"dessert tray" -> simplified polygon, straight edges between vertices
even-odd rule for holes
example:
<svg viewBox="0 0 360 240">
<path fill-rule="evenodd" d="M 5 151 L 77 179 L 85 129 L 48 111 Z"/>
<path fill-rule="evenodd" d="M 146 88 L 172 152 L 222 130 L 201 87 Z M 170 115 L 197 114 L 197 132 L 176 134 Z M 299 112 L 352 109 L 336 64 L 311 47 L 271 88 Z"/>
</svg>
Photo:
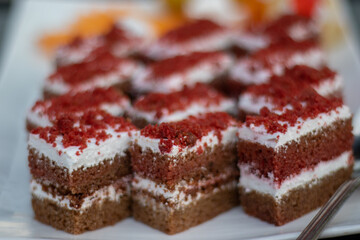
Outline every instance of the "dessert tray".
<svg viewBox="0 0 360 240">
<path fill-rule="evenodd" d="M 5 44 L 3 48 L 2 65 L 0 80 L 0 204 L 0 239 L 16 238 L 21 239 L 37 238 L 109 239 L 243 239 L 295 239 L 316 213 L 316 210 L 303 217 L 281 227 L 277 227 L 249 216 L 244 213 L 241 207 L 237 207 L 209 221 L 174 236 L 168 236 L 141 223 L 129 218 L 113 226 L 75 236 L 55 229 L 34 220 L 31 206 L 29 184 L 30 175 L 28 170 L 27 161 L 25 118 L 27 111 L 41 93 L 41 89 L 44 77 L 51 71 L 51 65 L 48 59 L 42 55 L 36 47 L 36 42 L 40 34 L 49 29 L 58 28 L 67 24 L 80 12 L 85 12 L 94 8 L 103 9 L 109 6 L 105 2 L 83 1 L 53 1 L 38 0 L 34 1 L 18 1 L 14 3 L 14 7 L 5 37 Z M 353 112 L 357 111 L 360 96 L 357 91 L 360 87 L 360 63 L 357 53 L 354 34 L 351 30 L 351 19 L 346 19 L 349 15 L 346 2 L 342 2 L 338 11 L 338 19 L 344 30 L 344 40 L 342 44 L 328 52 L 330 66 L 339 72 L 345 78 L 345 100 Z M 321 237 L 327 237 L 360 233 L 360 188 L 350 197 L 335 217 L 326 228 Z M 151 11 L 152 5 L 147 1 L 138 1 L 138 5 Z M 120 2 L 117 7 L 126 7 L 126 3 Z"/>
</svg>

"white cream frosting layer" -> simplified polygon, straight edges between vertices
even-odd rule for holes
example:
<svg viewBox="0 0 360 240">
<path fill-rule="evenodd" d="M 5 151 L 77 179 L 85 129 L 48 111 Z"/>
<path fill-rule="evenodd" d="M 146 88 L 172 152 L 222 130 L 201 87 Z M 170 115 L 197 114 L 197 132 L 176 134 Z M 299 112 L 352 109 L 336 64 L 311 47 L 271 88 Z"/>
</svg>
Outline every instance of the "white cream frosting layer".
<svg viewBox="0 0 360 240">
<path fill-rule="evenodd" d="M 157 60 L 164 59 L 180 55 L 184 55 L 193 52 L 203 52 L 212 51 L 223 50 L 230 46 L 231 42 L 232 33 L 227 30 L 222 31 L 218 31 L 209 35 L 203 37 L 199 37 L 190 41 L 182 43 L 176 43 L 170 42 L 163 40 L 161 40 L 149 46 L 145 53 L 149 57 Z"/>
<path fill-rule="evenodd" d="M 204 136 L 199 140 L 198 139 L 194 146 L 190 147 L 183 148 L 183 149 L 176 145 L 173 145 L 171 151 L 168 153 L 163 153 L 164 155 L 171 156 L 176 156 L 180 154 L 186 154 L 192 152 L 196 152 L 199 147 L 205 147 L 205 145 L 211 148 L 217 145 L 221 144 L 225 145 L 235 143 L 237 140 L 236 134 L 238 128 L 234 126 L 230 126 L 225 130 L 221 131 L 222 138 L 220 142 L 218 138 L 213 131 L 208 133 L 208 135 Z M 143 136 L 139 134 L 133 134 L 134 142 L 138 144 L 141 148 L 144 151 L 148 149 L 155 153 L 160 153 L 159 144 L 161 139 L 155 139 Z"/>
<path fill-rule="evenodd" d="M 81 168 L 85 169 L 99 164 L 105 160 L 113 159 L 117 154 L 124 157 L 129 146 L 131 139 L 128 132 L 116 132 L 110 128 L 104 131 L 112 136 L 104 141 L 100 141 L 99 145 L 96 144 L 96 139 L 90 139 L 90 142 L 87 142 L 87 147 L 81 151 L 78 146 L 72 146 L 65 148 L 62 143 L 62 137 L 58 136 L 55 141 L 57 147 L 54 147 L 43 139 L 38 136 L 40 135 L 31 134 L 29 135 L 28 148 L 32 148 L 40 154 L 42 154 L 47 157 L 56 164 L 56 165 L 67 169 L 70 175 L 74 171 Z M 75 154 L 79 151 L 80 155 Z"/>
<path fill-rule="evenodd" d="M 349 119 L 352 115 L 349 108 L 346 106 L 341 106 L 327 113 L 323 113 L 319 114 L 316 118 L 303 120 L 302 118 L 299 118 L 297 122 L 293 127 L 289 125 L 285 133 L 277 132 L 272 134 L 268 133 L 263 125 L 256 126 L 252 123 L 248 128 L 245 123 L 239 128 L 238 135 L 240 139 L 248 141 L 255 142 L 270 148 L 274 148 L 276 152 L 277 151 L 288 143 L 292 141 L 298 141 L 300 137 L 305 135 L 309 133 L 315 133 L 325 127 L 329 126 L 336 121 L 341 120 Z"/>
<path fill-rule="evenodd" d="M 184 85 L 191 86 L 195 85 L 197 83 L 208 83 L 212 81 L 217 77 L 222 75 L 230 68 L 233 63 L 233 59 L 228 55 L 224 55 L 223 57 L 214 59 L 210 61 L 206 60 L 188 69 L 183 72 L 177 72 L 169 76 L 164 79 L 148 79 L 151 75 L 151 69 L 144 68 L 136 73 L 132 83 L 135 90 L 139 92 L 161 92 L 166 93 L 183 89 Z"/>
<path fill-rule="evenodd" d="M 246 92 L 239 96 L 238 107 L 239 109 L 249 113 L 259 114 L 262 107 L 266 107 L 270 110 L 277 106 L 273 104 L 271 98 L 264 96 L 257 96 L 247 92 Z M 326 79 L 318 85 L 311 86 L 322 96 L 327 97 L 342 91 L 343 85 L 343 80 L 341 76 L 337 75 L 332 79 Z"/>
<path fill-rule="evenodd" d="M 51 126 L 52 124 L 48 115 L 43 113 L 44 109 L 44 108 L 41 106 L 34 110 L 30 110 L 27 115 L 27 119 L 28 121 L 36 126 L 46 127 L 47 126 Z M 125 110 L 129 108 L 130 104 L 130 101 L 126 99 L 123 100 L 117 103 L 112 103 L 100 104 L 99 109 L 103 110 L 108 113 L 114 116 L 121 116 L 124 114 Z M 50 103 L 46 105 L 50 105 Z"/>
<path fill-rule="evenodd" d="M 146 191 L 150 193 L 155 197 L 160 196 L 164 197 L 168 202 L 175 204 L 176 208 L 188 205 L 194 201 L 199 200 L 204 194 L 198 191 L 195 197 L 194 197 L 184 192 L 188 189 L 200 187 L 204 187 L 215 183 L 223 179 L 227 179 L 232 174 L 231 169 L 225 173 L 207 180 L 201 180 L 193 185 L 189 185 L 189 183 L 183 181 L 174 186 L 174 190 L 170 190 L 165 184 L 158 184 L 153 181 L 139 176 L 135 174 L 132 184 L 132 189 L 137 190 L 142 190 Z M 215 188 L 213 192 L 222 189 L 234 189 L 237 185 L 237 180 L 229 182 L 223 185 L 219 188 Z M 149 205 L 148 202 L 143 205 Z"/>
<path fill-rule="evenodd" d="M 36 181 L 37 180 L 32 179 L 30 183 L 30 191 L 36 198 L 48 200 L 55 202 L 59 207 L 66 208 L 70 210 L 80 211 L 80 213 L 96 204 L 102 204 L 106 200 L 108 200 L 116 202 L 120 202 L 122 197 L 125 195 L 129 195 L 130 189 L 130 183 L 125 191 L 121 189 L 116 190 L 113 185 L 106 186 L 96 191 L 90 195 L 85 198 L 84 199 L 80 207 L 81 208 L 75 208 L 70 205 L 70 199 L 66 196 L 53 195 L 53 194 L 43 191 L 41 184 Z"/>
<path fill-rule="evenodd" d="M 312 48 L 307 51 L 301 52 L 296 53 L 287 59 L 284 59 L 281 53 L 275 54 L 271 57 L 272 61 L 271 60 L 272 64 L 271 68 L 265 68 L 260 65 L 260 63 L 256 62 L 249 58 L 244 58 L 239 60 L 229 72 L 231 79 L 242 83 L 245 85 L 258 84 L 267 83 L 272 75 L 282 75 L 286 67 L 292 67 L 296 65 L 306 65 L 311 67 L 318 68 L 322 66 L 325 62 L 325 57 L 324 52 L 317 48 Z M 255 71 L 253 70 L 255 67 Z"/>
<path fill-rule="evenodd" d="M 129 114 L 135 118 L 142 118 L 151 123 L 157 123 L 177 121 L 183 120 L 189 116 L 193 115 L 195 116 L 202 113 L 215 112 L 227 112 L 231 114 L 235 114 L 236 110 L 235 103 L 232 99 L 224 99 L 218 104 L 214 104 L 207 106 L 207 101 L 201 101 L 195 102 L 188 106 L 186 109 L 177 111 L 170 113 L 165 109 L 163 111 L 163 115 L 159 118 L 156 117 L 156 111 L 147 112 L 139 110 L 135 108 L 130 108 Z"/>
<path fill-rule="evenodd" d="M 134 73 L 137 70 L 138 66 L 131 62 L 126 63 L 121 63 L 116 70 L 100 76 L 95 76 L 87 81 L 73 87 L 60 79 L 62 78 L 52 80 L 46 79 L 44 86 L 45 90 L 57 95 L 61 95 L 66 93 L 72 90 L 77 92 L 90 90 L 96 88 L 105 88 L 119 84 L 124 82 L 128 80 Z"/>
<path fill-rule="evenodd" d="M 327 161 L 322 161 L 312 169 L 307 169 L 303 170 L 300 174 L 291 177 L 282 182 L 281 185 L 274 182 L 273 176 L 270 176 L 270 178 L 261 177 L 261 178 L 255 175 L 250 172 L 251 166 L 247 165 L 240 165 L 240 181 L 239 185 L 245 189 L 245 191 L 256 191 L 260 193 L 267 194 L 271 196 L 278 202 L 292 190 L 301 187 L 308 185 L 312 186 L 318 183 L 323 178 L 334 173 L 334 172 L 343 168 L 349 167 L 352 155 L 352 151 L 346 151 L 339 156 L 331 160 Z"/>
</svg>

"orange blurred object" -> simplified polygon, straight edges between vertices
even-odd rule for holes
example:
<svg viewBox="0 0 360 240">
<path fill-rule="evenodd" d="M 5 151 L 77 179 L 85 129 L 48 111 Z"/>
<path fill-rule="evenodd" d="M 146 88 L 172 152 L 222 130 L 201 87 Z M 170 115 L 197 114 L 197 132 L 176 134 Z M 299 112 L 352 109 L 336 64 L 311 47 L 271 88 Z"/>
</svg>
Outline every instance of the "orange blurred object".
<svg viewBox="0 0 360 240">
<path fill-rule="evenodd" d="M 274 3 L 273 2 L 272 0 L 265 1 L 261 0 L 250 0 L 252 1 L 246 0 L 235 0 L 239 3 L 243 6 L 244 6 L 249 10 L 250 18 L 249 20 L 253 22 L 259 22 L 263 21 L 266 17 L 267 10 L 272 6 L 270 5 Z"/>
</svg>

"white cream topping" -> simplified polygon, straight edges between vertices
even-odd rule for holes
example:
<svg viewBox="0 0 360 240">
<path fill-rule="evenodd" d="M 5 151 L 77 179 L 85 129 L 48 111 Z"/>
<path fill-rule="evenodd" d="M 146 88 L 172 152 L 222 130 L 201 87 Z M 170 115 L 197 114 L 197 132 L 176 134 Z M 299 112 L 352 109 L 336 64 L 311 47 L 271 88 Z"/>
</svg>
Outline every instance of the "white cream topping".
<svg viewBox="0 0 360 240">
<path fill-rule="evenodd" d="M 227 179 L 231 175 L 231 171 L 220 175 L 207 180 L 200 180 L 194 185 L 190 185 L 187 182 L 183 181 L 175 185 L 174 190 L 171 190 L 163 184 L 158 184 L 151 180 L 143 178 L 135 174 L 134 179 L 132 183 L 132 189 L 137 190 L 144 190 L 150 193 L 154 196 L 161 196 L 165 198 L 169 202 L 175 204 L 175 208 L 179 208 L 185 206 L 198 200 L 206 194 L 199 192 L 196 193 L 195 197 L 185 193 L 186 189 L 189 189 L 208 186 L 208 185 L 212 185 L 219 181 L 223 179 Z M 233 189 L 237 187 L 237 180 L 224 184 L 220 188 L 216 188 L 211 192 L 216 192 L 222 189 Z M 150 205 L 147 201 L 142 204 L 146 205 Z"/>
<path fill-rule="evenodd" d="M 176 156 L 180 154 L 184 155 L 191 152 L 196 152 L 199 147 L 203 147 L 207 146 L 211 148 L 217 145 L 221 144 L 225 145 L 233 143 L 237 141 L 236 133 L 238 128 L 234 126 L 231 126 L 221 132 L 222 138 L 220 142 L 214 131 L 209 132 L 208 135 L 204 136 L 199 140 L 197 140 L 195 145 L 191 147 L 181 148 L 177 145 L 173 145 L 171 151 L 168 153 L 163 153 L 164 155 L 171 156 Z M 134 134 L 133 136 L 134 142 L 138 144 L 141 148 L 144 151 L 148 149 L 153 152 L 160 153 L 159 145 L 160 143 L 160 139 L 156 139 L 143 136 L 139 134 Z"/>
<path fill-rule="evenodd" d="M 222 57 L 204 61 L 182 72 L 176 72 L 169 76 L 164 79 L 152 79 L 151 76 L 152 74 L 150 69 L 144 68 L 140 70 L 136 73 L 132 82 L 135 90 L 139 92 L 161 92 L 165 93 L 182 90 L 185 84 L 190 87 L 195 85 L 197 83 L 208 83 L 212 81 L 217 77 L 227 72 L 233 63 L 233 59 L 228 55 L 223 55 Z"/>
<path fill-rule="evenodd" d="M 248 92 L 246 92 L 239 96 L 238 107 L 241 110 L 245 111 L 246 113 L 259 114 L 262 107 L 267 107 L 270 111 L 277 106 L 273 103 L 271 97 L 265 96 L 259 95 L 261 96 L 254 95 Z M 335 94 L 341 90 L 343 86 L 343 80 L 340 75 L 336 75 L 335 78 L 330 79 L 326 79 L 322 81 L 317 85 L 312 86 L 319 94 L 325 97 L 331 96 L 331 95 Z"/>
<path fill-rule="evenodd" d="M 61 95 L 66 93 L 72 90 L 77 92 L 90 90 L 98 87 L 102 88 L 106 88 L 118 84 L 122 83 L 128 80 L 134 73 L 137 70 L 138 66 L 132 62 L 125 63 L 120 63 L 117 69 L 104 75 L 99 76 L 95 76 L 87 81 L 73 87 L 62 80 L 62 78 L 54 79 L 55 80 L 46 79 L 44 86 L 45 90 L 46 90 L 57 95 Z"/>
<path fill-rule="evenodd" d="M 91 207 L 95 204 L 102 204 L 106 200 L 108 200 L 116 202 L 120 202 L 122 197 L 129 194 L 127 192 L 121 189 L 116 190 L 113 185 L 106 186 L 96 191 L 90 195 L 84 198 L 83 202 L 81 204 L 80 208 L 75 208 L 70 205 L 71 201 L 66 195 L 64 196 L 54 195 L 50 193 L 43 191 L 41 184 L 36 181 L 37 180 L 32 179 L 30 183 L 30 191 L 36 198 L 49 200 L 55 202 L 58 206 L 72 210 L 79 211 L 81 213 L 85 210 Z M 129 184 L 128 188 L 131 186 Z"/>
<path fill-rule="evenodd" d="M 305 119 L 299 118 L 294 126 L 288 125 L 287 129 L 285 133 L 277 132 L 272 134 L 268 133 L 263 125 L 256 126 L 252 123 L 248 128 L 245 123 L 239 128 L 238 135 L 240 139 L 248 141 L 255 142 L 270 148 L 274 148 L 276 152 L 277 151 L 288 143 L 292 141 L 298 141 L 300 137 L 305 135 L 309 133 L 315 133 L 325 127 L 329 126 L 336 121 L 341 120 L 349 119 L 351 115 L 350 109 L 346 106 L 341 106 L 327 113 L 323 113 L 319 114 L 316 118 L 312 119 Z"/>
<path fill-rule="evenodd" d="M 149 46 L 145 53 L 150 58 L 158 60 L 186 54 L 193 52 L 202 52 L 222 50 L 230 46 L 231 42 L 231 37 L 232 33 L 227 30 L 221 30 L 206 36 L 196 38 L 186 42 L 181 43 L 173 42 L 169 42 L 165 40 L 161 40 L 156 42 Z"/>
<path fill-rule="evenodd" d="M 128 112 L 133 118 L 141 118 L 145 119 L 148 123 L 159 123 L 166 122 L 179 121 L 184 119 L 191 115 L 195 116 L 199 114 L 211 112 L 227 112 L 235 115 L 236 109 L 235 102 L 231 99 L 224 99 L 218 104 L 213 104 L 208 106 L 207 101 L 198 101 L 191 104 L 184 110 L 175 111 L 170 113 L 165 109 L 162 110 L 163 115 L 159 118 L 156 117 L 156 112 L 154 111 L 148 112 L 136 109 L 137 108 L 130 108 Z"/>
<path fill-rule="evenodd" d="M 244 58 L 239 60 L 229 72 L 231 79 L 242 83 L 246 85 L 267 83 L 273 74 L 278 75 L 282 75 L 285 68 L 288 67 L 292 67 L 296 65 L 306 65 L 311 67 L 318 68 L 322 66 L 325 62 L 325 58 L 324 54 L 319 48 L 313 48 L 306 51 L 296 53 L 287 59 L 284 59 L 284 55 L 280 53 L 278 54 L 274 54 L 271 58 L 271 62 L 272 66 L 268 68 L 263 67 L 259 62 L 255 62 L 250 58 Z"/>
<path fill-rule="evenodd" d="M 58 136 L 55 141 L 56 146 L 54 147 L 36 134 L 29 134 L 28 148 L 34 148 L 38 153 L 43 155 L 53 161 L 57 166 L 66 168 L 70 174 L 74 171 L 80 168 L 84 168 L 85 169 L 102 163 L 104 160 L 113 159 L 116 155 L 125 156 L 131 140 L 128 132 L 115 132 L 113 129 L 109 128 L 104 131 L 112 136 L 104 141 L 101 141 L 97 146 L 96 139 L 90 139 L 90 142 L 87 142 L 87 147 L 81 151 L 78 146 L 72 146 L 65 148 L 62 143 L 62 136 Z M 137 131 L 133 131 L 129 133 L 134 133 Z M 75 154 L 79 151 L 79 155 Z"/>
<path fill-rule="evenodd" d="M 254 174 L 250 173 L 251 166 L 244 164 L 240 165 L 240 181 L 239 185 L 247 191 L 256 191 L 264 194 L 268 194 L 274 198 L 278 202 L 292 190 L 296 188 L 308 185 L 312 186 L 316 184 L 323 178 L 329 175 L 342 168 L 349 167 L 349 160 L 352 156 L 352 151 L 346 151 L 339 156 L 331 160 L 327 161 L 322 161 L 315 166 L 314 169 L 305 169 L 297 175 L 290 177 L 283 181 L 280 185 L 274 182 L 273 175 L 272 177 L 270 173 L 270 178 L 259 177 Z"/>
</svg>

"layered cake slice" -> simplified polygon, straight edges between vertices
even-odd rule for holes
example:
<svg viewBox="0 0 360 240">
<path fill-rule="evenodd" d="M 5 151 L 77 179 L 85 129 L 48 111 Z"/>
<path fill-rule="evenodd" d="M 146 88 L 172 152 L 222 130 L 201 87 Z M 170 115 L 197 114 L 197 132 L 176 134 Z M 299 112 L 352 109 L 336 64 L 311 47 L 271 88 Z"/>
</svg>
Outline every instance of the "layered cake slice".
<svg viewBox="0 0 360 240">
<path fill-rule="evenodd" d="M 238 148 L 240 175 L 240 195 L 242 207 L 246 213 L 276 225 L 282 225 L 299 217 L 325 204 L 339 186 L 351 176 L 353 164 L 352 146 L 353 138 L 351 120 L 352 116 L 348 107 L 343 105 L 342 101 L 338 99 L 325 99 L 313 91 L 308 90 L 302 95 L 281 113 L 271 113 L 267 108 L 263 108 L 259 116 L 248 116 L 245 123 L 240 127 L 238 133 L 239 139 Z"/>
<path fill-rule="evenodd" d="M 100 110 L 90 110 L 81 116 L 69 115 L 64 115 L 57 118 L 53 126 L 36 128 L 29 134 L 28 147 L 29 152 L 28 159 L 32 178 L 31 182 L 32 206 L 37 220 L 61 230 L 71 233 L 76 234 L 113 224 L 130 215 L 130 196 L 131 168 L 128 150 L 132 133 L 136 132 L 136 128 L 128 121 L 120 117 L 114 117 Z"/>
<path fill-rule="evenodd" d="M 153 92 L 161 92 L 168 93 L 168 92 L 181 90 L 185 85 L 192 86 L 199 82 L 217 85 L 222 82 L 225 75 L 233 62 L 231 57 L 227 54 L 220 52 L 195 52 L 186 55 L 182 55 L 159 61 L 150 65 L 146 68 L 144 68 L 135 75 L 133 82 L 133 90 L 138 93 Z"/>
<path fill-rule="evenodd" d="M 324 53 L 316 42 L 311 40 L 296 42 L 290 39 L 286 39 L 279 43 L 274 44 L 264 49 L 262 49 L 247 57 L 242 58 L 237 61 L 232 68 L 229 73 L 228 89 L 231 94 L 237 95 L 250 85 L 265 83 L 269 81 L 272 75 L 281 75 L 286 67 L 292 67 L 296 65 L 304 65 L 316 68 L 320 68 L 325 65 L 325 57 Z"/>
<path fill-rule="evenodd" d="M 165 34 L 159 39 L 145 50 L 145 55 L 153 59 L 163 59 L 173 57 L 179 55 L 188 54 L 192 52 L 202 52 L 224 50 L 230 46 L 231 38 L 231 32 L 226 28 L 210 20 L 205 19 L 202 19 L 188 22 L 177 28 L 171 30 Z"/>
<path fill-rule="evenodd" d="M 136 126 L 140 128 L 144 127 L 149 124 L 176 121 L 182 120 L 191 115 L 197 115 L 201 113 L 214 112 L 227 112 L 235 115 L 236 108 L 234 100 L 226 97 L 219 92 L 207 85 L 199 83 L 192 87 L 186 87 L 179 91 L 167 93 L 150 93 L 139 98 L 128 111 L 128 113 Z"/>
<path fill-rule="evenodd" d="M 130 101 L 128 97 L 112 88 L 96 88 L 96 89 L 83 92 L 71 93 L 73 92 L 46 100 L 41 100 L 37 101 L 27 114 L 26 124 L 28 132 L 37 127 L 42 127 L 51 126 L 58 116 L 68 113 L 80 115 L 86 111 L 92 109 L 100 109 L 114 116 L 122 116 L 127 108 L 128 109 L 130 105 Z"/>
<path fill-rule="evenodd" d="M 237 125 L 234 119 L 225 113 L 208 113 L 197 117 L 192 116 L 179 122 L 165 123 L 158 125 L 149 125 L 140 131 L 134 138 L 134 144 L 130 149 L 134 174 L 134 179 L 132 183 L 133 213 L 135 219 L 168 234 L 172 234 L 183 231 L 210 219 L 238 204 L 237 186 L 238 172 L 236 165 L 236 137 Z"/>
<path fill-rule="evenodd" d="M 57 65 L 60 66 L 69 65 L 82 62 L 89 58 L 90 56 L 98 54 L 104 52 L 109 52 L 113 54 L 118 57 L 127 57 L 135 53 L 140 50 L 143 45 L 144 45 L 145 41 L 137 35 L 126 29 L 119 24 L 115 24 L 108 32 L 103 35 L 93 37 L 85 38 L 76 37 L 73 41 L 66 45 L 62 46 L 57 50 L 55 58 Z"/>
<path fill-rule="evenodd" d="M 297 96 L 301 94 L 306 88 L 311 87 L 318 93 L 323 96 L 328 98 L 335 97 L 342 97 L 343 79 L 338 74 L 327 67 L 324 67 L 320 69 L 316 69 L 303 65 L 297 65 L 291 68 L 286 68 L 284 74 L 280 76 L 272 76 L 268 83 L 264 83 L 259 85 L 255 85 L 251 86 L 240 95 L 238 105 L 240 112 L 242 116 L 249 115 L 259 115 L 261 108 L 266 107 L 271 111 L 275 109 L 284 107 Z"/>
<path fill-rule="evenodd" d="M 138 67 L 137 63 L 130 59 L 116 57 L 108 52 L 103 52 L 92 57 L 86 61 L 79 63 L 69 65 L 60 67 L 46 79 L 44 87 L 44 97 L 48 98 L 65 94 L 71 91 L 76 92 L 90 90 L 99 87 L 108 87 L 112 86 L 126 92 L 130 85 L 129 81 L 132 76 Z"/>
<path fill-rule="evenodd" d="M 314 20 L 304 16 L 292 14 L 287 14 L 280 17 L 274 20 L 261 25 L 255 26 L 251 26 L 247 29 L 241 31 L 235 34 L 234 35 L 233 39 L 235 46 L 239 48 L 248 52 L 252 52 L 266 47 L 277 42 L 282 41 L 283 38 L 290 38 L 296 41 L 303 41 L 309 39 L 314 39 L 318 38 L 320 31 L 319 27 Z"/>
</svg>

